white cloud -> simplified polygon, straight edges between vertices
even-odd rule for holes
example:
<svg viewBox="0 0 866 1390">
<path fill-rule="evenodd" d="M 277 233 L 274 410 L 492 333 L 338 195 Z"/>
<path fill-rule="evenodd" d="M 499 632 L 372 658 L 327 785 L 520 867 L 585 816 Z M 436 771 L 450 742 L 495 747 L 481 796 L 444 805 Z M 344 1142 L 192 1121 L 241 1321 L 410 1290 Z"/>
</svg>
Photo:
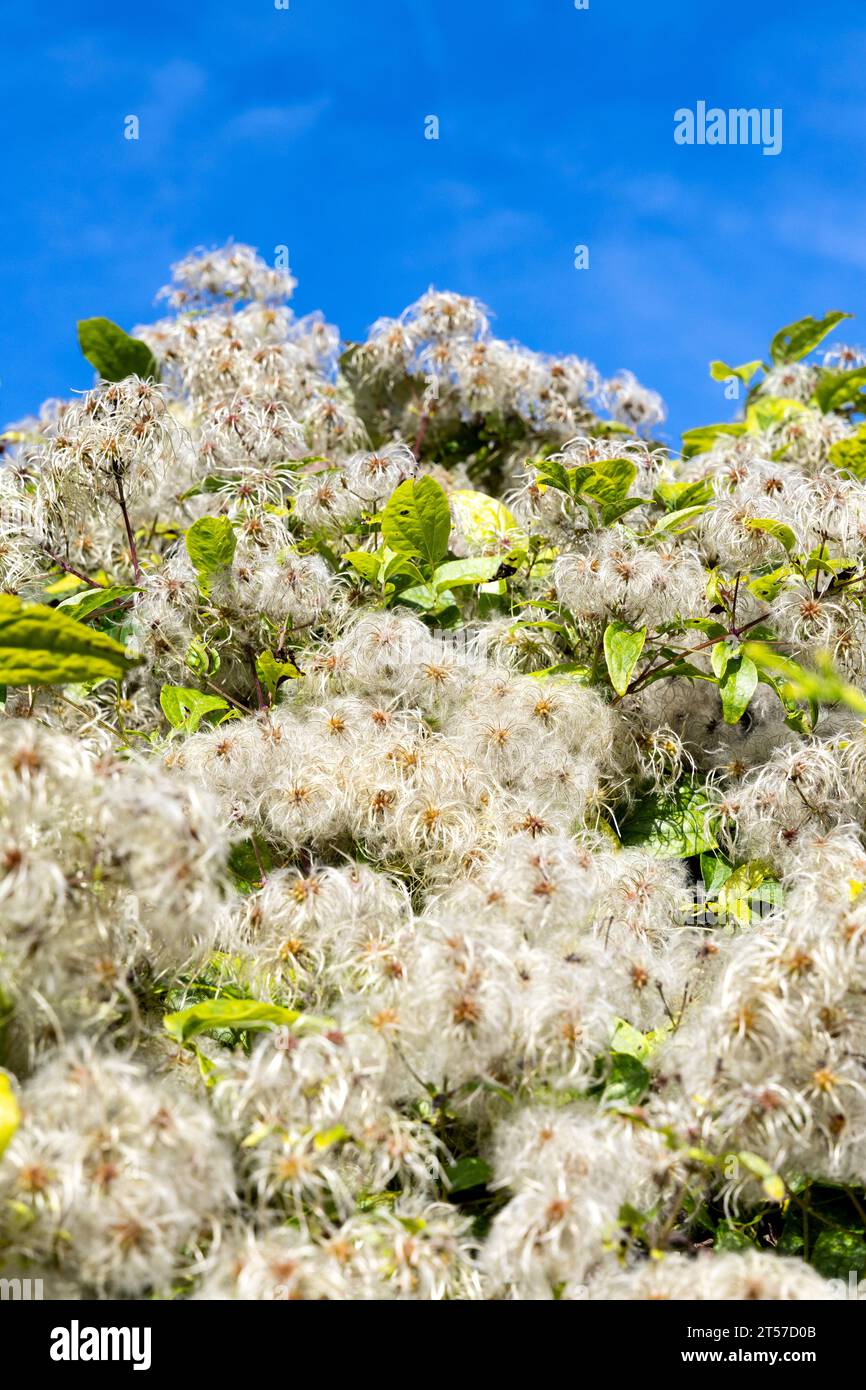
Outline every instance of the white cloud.
<svg viewBox="0 0 866 1390">
<path fill-rule="evenodd" d="M 223 137 L 233 141 L 253 141 L 290 138 L 295 138 L 314 128 L 330 104 L 328 97 L 322 97 L 313 101 L 291 105 L 270 105 L 251 107 L 231 119 L 223 128 Z"/>
</svg>

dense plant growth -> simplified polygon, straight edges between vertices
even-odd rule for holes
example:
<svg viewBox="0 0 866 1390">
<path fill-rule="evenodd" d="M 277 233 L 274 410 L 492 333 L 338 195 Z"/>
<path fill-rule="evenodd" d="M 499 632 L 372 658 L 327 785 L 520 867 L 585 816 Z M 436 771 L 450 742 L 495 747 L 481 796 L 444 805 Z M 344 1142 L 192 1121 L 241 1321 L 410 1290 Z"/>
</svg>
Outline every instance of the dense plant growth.
<svg viewBox="0 0 866 1390">
<path fill-rule="evenodd" d="M 653 441 L 663 405 L 627 372 L 605 382 L 587 361 L 551 358 L 496 339 L 478 302 L 434 290 L 351 345 L 317 315 L 298 320 L 286 306 L 295 282 L 240 245 L 175 266 L 168 317 L 129 336 L 104 318 L 79 324 L 81 347 L 99 374 L 95 389 L 6 430 L 0 477 L 0 680 L 6 688 L 0 759 L 0 1273 L 39 1273 L 51 1295 L 249 1298 L 831 1298 L 835 1279 L 866 1275 L 866 424 L 866 353 L 823 345 L 844 314 L 800 321 L 776 334 L 766 362 L 711 366 L 739 418 L 687 432 L 680 454 Z"/>
</svg>

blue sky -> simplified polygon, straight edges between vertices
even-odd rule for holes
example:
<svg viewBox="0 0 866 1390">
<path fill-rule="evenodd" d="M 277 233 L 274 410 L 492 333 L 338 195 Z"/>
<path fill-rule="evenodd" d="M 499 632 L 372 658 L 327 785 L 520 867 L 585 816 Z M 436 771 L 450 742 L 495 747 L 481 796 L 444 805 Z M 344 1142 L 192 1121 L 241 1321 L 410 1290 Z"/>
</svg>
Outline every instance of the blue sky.
<svg viewBox="0 0 866 1390">
<path fill-rule="evenodd" d="M 768 6 L 744 0 L 593 0 L 580 12 L 571 0 L 293 0 L 281 11 L 269 0 L 228 0 L 18 5 L 1 0 L 4 97 L 0 113 L 4 197 L 0 220 L 0 420 L 9 420 L 92 381 L 75 343 L 76 319 L 101 313 L 129 327 L 154 315 L 152 301 L 172 262 L 194 246 L 236 238 L 272 257 L 276 245 L 289 245 L 299 313 L 318 307 L 349 337 L 360 336 L 378 315 L 397 313 L 430 284 L 478 295 L 495 311 L 495 331 L 539 349 L 588 356 L 607 374 L 626 366 L 665 397 L 671 413 L 666 437 L 731 412 L 706 365 L 715 356 L 734 363 L 761 355 L 776 328 L 803 315 L 840 307 L 858 314 L 845 337 L 866 341 L 866 92 L 866 17 L 862 0 L 791 0 Z M 783 149 L 774 159 L 754 147 L 682 147 L 673 142 L 673 111 L 703 99 L 710 105 L 783 108 Z M 123 139 L 124 116 L 139 115 L 140 140 Z M 573 269 L 576 244 L 590 246 L 590 269 Z M 439 117 L 440 140 L 424 140 L 424 117 Z"/>
</svg>

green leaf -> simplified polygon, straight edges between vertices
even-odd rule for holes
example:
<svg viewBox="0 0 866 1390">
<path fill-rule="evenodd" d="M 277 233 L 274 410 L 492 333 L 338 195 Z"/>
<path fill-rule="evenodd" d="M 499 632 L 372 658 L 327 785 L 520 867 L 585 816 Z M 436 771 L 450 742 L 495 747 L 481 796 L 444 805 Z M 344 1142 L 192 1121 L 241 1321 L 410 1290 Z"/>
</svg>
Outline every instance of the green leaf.
<svg viewBox="0 0 866 1390">
<path fill-rule="evenodd" d="M 103 586 L 84 591 L 84 594 L 77 593 L 58 603 L 58 609 L 63 610 L 65 616 L 78 622 L 90 614 L 113 603 L 117 600 L 127 597 L 139 591 L 137 588 L 129 586 Z"/>
<path fill-rule="evenodd" d="M 185 654 L 185 664 L 196 676 L 206 676 L 217 672 L 221 663 L 219 651 L 209 647 L 202 637 L 197 635 L 192 638 Z"/>
<path fill-rule="evenodd" d="M 611 1048 L 613 1054 L 627 1054 L 643 1062 L 647 1060 L 655 1050 L 664 1035 L 663 1030 L 655 1030 L 645 1033 L 637 1029 L 625 1020 L 620 1018 L 616 1022 Z"/>
<path fill-rule="evenodd" d="M 785 657 L 764 643 L 760 642 L 747 642 L 742 649 L 760 670 L 775 674 L 781 698 L 789 700 L 809 700 L 818 703 L 832 704 L 841 703 L 861 714 L 866 714 L 866 695 L 854 686 L 844 681 L 833 669 L 829 658 L 825 658 L 818 671 L 808 671 L 790 658 Z"/>
<path fill-rule="evenodd" d="M 634 631 L 619 620 L 609 624 L 605 631 L 603 640 L 605 660 L 613 688 L 620 697 L 626 693 L 632 673 L 643 648 L 647 631 L 646 626 Z"/>
<path fill-rule="evenodd" d="M 123 646 L 108 635 L 76 621 L 59 610 L 40 604 L 23 605 L 20 599 L 11 595 L 0 595 L 0 685 L 73 684 L 105 679 L 119 679 L 137 663 L 137 658 L 128 657 Z"/>
<path fill-rule="evenodd" d="M 803 403 L 793 399 L 778 397 L 760 396 L 747 407 L 746 416 L 746 431 L 751 434 L 760 434 L 794 414 L 806 412 L 807 408 Z"/>
<path fill-rule="evenodd" d="M 726 654 L 724 650 L 727 644 L 717 644 L 712 653 L 713 667 L 719 678 L 719 685 L 724 721 L 732 725 L 737 723 L 744 713 L 758 684 L 758 673 L 756 665 L 749 657 L 739 653 L 734 655 Z"/>
<path fill-rule="evenodd" d="M 768 602 L 773 600 L 783 590 L 786 580 L 791 576 L 792 572 L 790 565 L 783 565 L 764 575 L 760 575 L 748 582 L 747 587 L 754 596 L 763 601 Z"/>
<path fill-rule="evenodd" d="M 400 603 L 408 604 L 422 610 L 432 616 L 438 616 L 454 606 L 455 602 L 454 596 L 448 588 L 438 591 L 430 584 L 425 583 L 400 590 L 397 596 Z"/>
<path fill-rule="evenodd" d="M 578 497 L 585 481 L 591 476 L 593 469 L 587 466 L 576 467 L 569 469 L 555 459 L 544 459 L 537 462 L 536 467 L 538 482 L 545 486 L 549 486 L 561 491 L 574 498 Z"/>
<path fill-rule="evenodd" d="M 413 559 L 406 554 L 394 553 L 386 546 L 384 550 L 379 578 L 383 584 L 388 584 L 397 579 L 408 579 L 414 584 L 426 585 L 426 578 Z"/>
<path fill-rule="evenodd" d="M 599 496 L 606 494 L 617 496 L 625 495 L 637 476 L 637 465 L 630 459 L 622 457 L 595 461 L 591 466 L 591 475 L 587 482 L 583 484 L 581 490 Z"/>
<path fill-rule="evenodd" d="M 848 1284 L 850 1271 L 855 1272 L 858 1282 L 866 1275 L 866 1243 L 862 1235 L 846 1231 L 822 1230 L 815 1241 L 810 1261 L 819 1274 L 827 1278 L 838 1278 Z"/>
<path fill-rule="evenodd" d="M 751 921 L 751 903 L 757 899 L 766 902 L 779 902 L 781 897 L 781 886 L 775 877 L 772 865 L 756 860 L 740 865 L 726 876 L 718 891 L 718 905 L 720 913 L 731 916 L 744 925 L 749 925 Z"/>
<path fill-rule="evenodd" d="M 263 1001 L 244 999 L 219 998 L 201 1002 L 164 1017 L 163 1024 L 168 1033 L 177 1041 L 184 1044 L 200 1033 L 223 1029 L 250 1031 L 288 1026 L 298 1030 L 308 1028 L 313 1030 L 324 1029 L 333 1026 L 332 1020 L 302 1013 Z"/>
<path fill-rule="evenodd" d="M 653 1210 L 647 1211 L 641 1211 L 629 1203 L 623 1203 L 620 1208 L 617 1217 L 618 1224 L 628 1231 L 633 1239 L 640 1239 L 645 1231 L 650 1217 L 654 1214 Z"/>
<path fill-rule="evenodd" d="M 837 411 L 849 405 L 857 412 L 862 413 L 866 407 L 866 367 L 859 367 L 844 371 L 823 373 L 813 396 L 814 401 L 823 412 Z"/>
<path fill-rule="evenodd" d="M 253 835 L 249 838 L 235 843 L 229 853 L 227 863 L 236 887 L 243 893 L 248 893 L 261 884 L 262 877 L 267 875 L 273 867 L 272 859 L 267 846 L 263 841 Z"/>
<path fill-rule="evenodd" d="M 284 680 L 301 678 L 303 674 L 293 661 L 278 661 L 270 651 L 264 651 L 256 659 L 256 672 L 261 683 L 273 700 L 279 686 Z"/>
<path fill-rule="evenodd" d="M 755 373 L 764 366 L 762 360 L 756 360 L 733 367 L 719 360 L 714 360 L 710 365 L 710 375 L 714 381 L 726 381 L 733 377 L 739 379 L 746 385 Z"/>
<path fill-rule="evenodd" d="M 853 316 L 842 311 L 831 311 L 819 320 L 809 316 L 784 327 L 775 334 L 771 342 L 770 349 L 771 357 L 774 363 L 787 363 L 799 361 L 815 348 L 840 321 Z"/>
<path fill-rule="evenodd" d="M 159 381 L 159 370 L 156 360 L 147 344 L 126 334 L 119 326 L 107 318 L 97 317 L 78 321 L 78 340 L 83 354 L 105 381 L 120 381 L 131 375 Z"/>
<path fill-rule="evenodd" d="M 176 729 L 180 729 L 188 733 L 195 733 L 204 715 L 217 711 L 228 711 L 232 708 L 224 698 L 203 693 L 195 689 L 169 685 L 164 685 L 160 692 L 160 704 L 167 720 Z"/>
<path fill-rule="evenodd" d="M 730 1220 L 722 1220 L 715 1229 L 713 1243 L 713 1251 L 734 1252 L 755 1248 L 756 1242 L 745 1229 L 737 1227 Z"/>
<path fill-rule="evenodd" d="M 539 483 L 561 490 L 587 508 L 589 498 L 599 506 L 603 525 L 610 525 L 622 515 L 645 502 L 645 498 L 628 498 L 627 493 L 637 474 L 637 467 L 630 459 L 618 457 L 596 461 L 592 464 L 567 469 L 555 459 L 542 459 L 535 465 Z"/>
<path fill-rule="evenodd" d="M 425 476 L 417 480 L 407 479 L 396 488 L 389 499 L 382 514 L 381 530 L 384 541 L 393 551 L 419 558 L 431 571 L 446 554 L 451 527 L 451 513 L 445 492 L 432 478 Z"/>
<path fill-rule="evenodd" d="M 230 476 L 209 475 L 204 478 L 180 494 L 179 501 L 185 501 L 195 496 L 217 493 L 221 491 L 230 489 L 232 485 L 237 483 L 237 479 Z"/>
<path fill-rule="evenodd" d="M 659 858 L 684 858 L 702 854 L 718 847 L 713 827 L 713 811 L 701 788 L 684 781 L 672 794 L 653 793 L 641 799 L 621 828 L 622 845 L 640 847 Z"/>
<path fill-rule="evenodd" d="M 575 662 L 566 662 L 530 672 L 530 678 L 541 680 L 551 678 L 568 676 L 573 678 L 580 684 L 586 685 L 591 683 L 591 668 L 583 664 Z"/>
<path fill-rule="evenodd" d="M 600 504 L 603 525 L 610 525 L 628 511 L 644 503 L 645 499 L 627 497 L 628 491 L 637 476 L 637 466 L 630 460 L 623 457 L 594 462 L 589 477 L 581 484 L 580 491 Z"/>
<path fill-rule="evenodd" d="M 733 868 L 721 855 L 713 853 L 702 853 L 700 857 L 700 864 L 702 877 L 705 889 L 708 895 L 712 896 L 716 895 L 721 887 L 732 876 Z"/>
<path fill-rule="evenodd" d="M 657 521 L 652 530 L 651 534 L 655 535 L 670 532 L 678 533 L 686 530 L 697 518 L 709 509 L 706 503 L 690 505 L 668 513 Z"/>
<path fill-rule="evenodd" d="M 197 572 L 201 587 L 206 590 L 213 576 L 221 570 L 231 566 L 234 557 L 237 541 L 231 522 L 227 516 L 205 516 L 196 521 L 186 532 L 185 541 L 188 554 Z"/>
<path fill-rule="evenodd" d="M 525 554 L 528 548 L 528 537 L 518 526 L 511 512 L 502 502 L 482 492 L 468 489 L 456 489 L 449 494 L 449 500 L 454 519 L 470 549 L 480 551 L 506 537 L 512 547 L 508 554 L 515 556 Z"/>
<path fill-rule="evenodd" d="M 708 452 L 721 437 L 730 436 L 735 437 L 744 434 L 746 429 L 745 423 L 737 422 L 729 424 L 712 424 L 691 429 L 682 433 L 682 452 L 685 459 L 704 452 Z"/>
<path fill-rule="evenodd" d="M 844 580 L 850 580 L 857 574 L 859 566 L 858 560 L 849 555 L 839 554 L 834 555 L 828 554 L 825 542 L 813 548 L 807 558 L 805 573 L 808 576 L 819 572 L 836 576 Z"/>
<path fill-rule="evenodd" d="M 624 488 L 617 487 L 617 476 L 623 471 L 635 468 L 627 459 L 602 460 L 594 464 L 567 468 L 556 459 L 542 459 L 535 464 L 538 482 L 544 486 L 552 487 L 565 493 L 584 507 L 588 506 L 587 498 L 594 497 L 594 488 L 599 489 L 607 501 L 624 495 L 636 472 L 630 474 Z"/>
<path fill-rule="evenodd" d="M 623 1108 L 638 1105 L 647 1092 L 651 1078 L 650 1073 L 641 1060 L 627 1052 L 614 1052 L 611 1056 L 611 1067 L 600 1097 L 600 1103 L 605 1108 Z"/>
<path fill-rule="evenodd" d="M 374 552 L 360 551 L 347 552 L 343 557 L 364 578 L 372 584 L 382 587 L 384 593 L 392 594 L 396 586 L 393 581 L 401 579 L 409 580 L 413 584 L 426 586 L 426 578 L 412 558 L 407 554 L 394 551 L 384 544 L 380 549 Z"/>
<path fill-rule="evenodd" d="M 852 437 L 839 440 L 830 447 L 829 454 L 829 461 L 835 467 L 861 482 L 866 481 L 866 425 L 862 425 Z"/>
<path fill-rule="evenodd" d="M 711 502 L 713 498 L 712 479 L 705 478 L 690 482 L 674 482 L 664 481 L 657 484 L 653 495 L 658 504 L 670 511 L 678 511 L 691 506 Z"/>
<path fill-rule="evenodd" d="M 493 1170 L 487 1162 L 476 1156 L 468 1156 L 459 1160 L 445 1170 L 445 1178 L 450 1195 L 470 1190 L 487 1184 L 493 1176 Z"/>
<path fill-rule="evenodd" d="M 747 520 L 746 525 L 747 529 L 758 530 L 768 533 L 778 540 L 789 554 L 797 548 L 797 537 L 792 528 L 786 524 L 773 519 L 758 518 Z"/>
<path fill-rule="evenodd" d="M 21 1116 L 20 1110 L 10 1077 L 5 1071 L 0 1071 L 0 1158 L 19 1127 Z"/>
<path fill-rule="evenodd" d="M 362 577 L 372 583 L 377 583 L 380 577 L 381 557 L 378 552 L 355 551 L 346 553 L 343 557 Z"/>
<path fill-rule="evenodd" d="M 646 504 L 646 499 L 639 497 L 626 497 L 601 504 L 601 521 L 604 526 L 611 526 L 624 515 L 638 507 Z"/>
<path fill-rule="evenodd" d="M 456 586 L 473 585 L 489 582 L 496 575 L 502 564 L 501 556 L 478 556 L 447 562 L 438 566 L 433 575 L 432 583 L 437 591 Z"/>
</svg>

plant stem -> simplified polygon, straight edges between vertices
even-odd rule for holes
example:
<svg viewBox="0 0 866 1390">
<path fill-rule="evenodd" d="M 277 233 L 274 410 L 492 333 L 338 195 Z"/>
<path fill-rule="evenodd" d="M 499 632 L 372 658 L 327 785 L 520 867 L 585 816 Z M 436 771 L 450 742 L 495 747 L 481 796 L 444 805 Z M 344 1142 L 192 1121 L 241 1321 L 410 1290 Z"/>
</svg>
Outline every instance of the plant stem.
<svg viewBox="0 0 866 1390">
<path fill-rule="evenodd" d="M 645 669 L 635 681 L 626 690 L 625 695 L 635 693 L 641 686 L 648 676 L 664 670 L 666 666 L 676 665 L 680 659 L 689 657 L 732 637 L 739 639 L 740 635 L 764 620 L 767 615 L 762 614 L 739 627 L 732 627 L 726 632 L 679 653 L 674 658 L 668 658 L 660 664 L 656 662 Z M 625 696 L 616 696 L 612 704 L 618 703 Z"/>
<path fill-rule="evenodd" d="M 429 413 L 425 412 L 421 414 L 419 421 L 419 426 L 413 446 L 413 453 L 417 461 L 420 456 L 420 450 L 430 422 L 430 418 Z"/>
<path fill-rule="evenodd" d="M 675 1196 L 674 1201 L 665 1222 L 653 1240 L 653 1245 L 655 1249 L 663 1250 L 672 1231 L 682 1206 L 682 1202 L 687 1195 L 691 1180 L 688 1176 L 682 1180 Z"/>
<path fill-rule="evenodd" d="M 856 1211 L 866 1227 L 866 1210 L 850 1186 L 845 1185 L 845 1191 Z"/>
<path fill-rule="evenodd" d="M 256 666 L 256 659 L 254 651 L 250 648 L 248 654 L 254 681 L 258 707 L 260 711 L 264 710 L 268 707 L 259 678 Z"/>
<path fill-rule="evenodd" d="M 261 886 L 263 886 L 267 878 L 262 859 L 255 832 L 251 834 L 251 842 L 259 873 Z"/>
<path fill-rule="evenodd" d="M 89 577 L 81 571 L 64 561 L 47 547 L 43 545 L 42 550 L 54 563 L 66 573 L 72 575 L 92 587 L 109 587 L 99 581 Z"/>
<path fill-rule="evenodd" d="M 113 471 L 118 495 L 118 499 L 123 519 L 133 567 L 135 581 L 138 585 L 141 580 L 141 573 L 135 540 L 127 508 L 123 487 L 121 471 L 119 465 L 115 463 Z"/>
<path fill-rule="evenodd" d="M 228 701 L 231 705 L 245 713 L 251 715 L 256 713 L 251 707 L 236 699 L 205 676 L 199 677 L 208 688 Z"/>
</svg>

